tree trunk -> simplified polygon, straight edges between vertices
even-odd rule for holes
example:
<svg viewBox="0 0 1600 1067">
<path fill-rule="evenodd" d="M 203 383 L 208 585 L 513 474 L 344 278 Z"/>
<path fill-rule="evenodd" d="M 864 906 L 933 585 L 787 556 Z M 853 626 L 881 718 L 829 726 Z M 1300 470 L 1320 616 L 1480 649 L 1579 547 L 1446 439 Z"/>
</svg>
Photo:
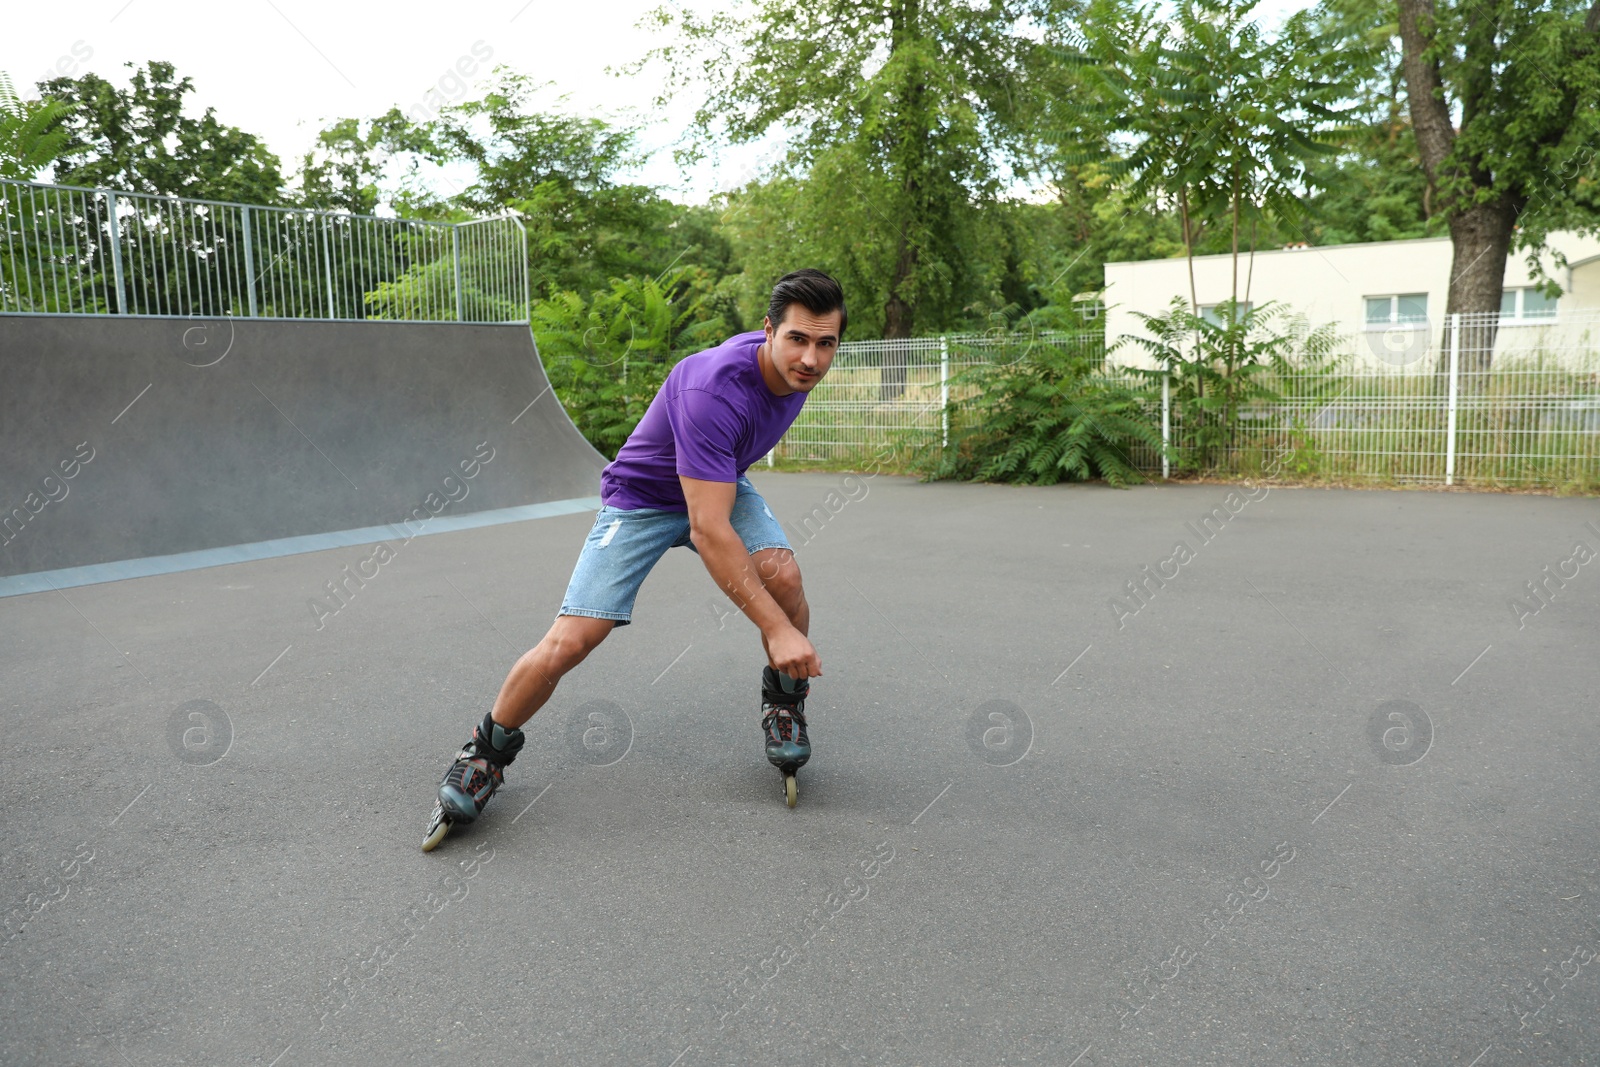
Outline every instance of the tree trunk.
<svg viewBox="0 0 1600 1067">
<path fill-rule="evenodd" d="M 1437 59 L 1425 58 L 1424 52 L 1434 43 L 1435 17 L 1433 0 L 1398 0 L 1399 26 L 1408 99 L 1420 160 L 1430 188 L 1453 190 L 1440 196 L 1436 209 L 1445 214 L 1451 233 L 1453 252 L 1445 315 L 1456 313 L 1474 317 L 1463 328 L 1460 343 L 1461 370 L 1485 371 L 1491 363 L 1509 247 L 1518 212 L 1516 204 L 1506 194 L 1489 203 L 1476 203 L 1458 190 L 1464 180 L 1477 190 L 1492 187 L 1493 178 L 1481 161 L 1453 159 L 1458 135 L 1453 125 Z M 1491 84 L 1475 79 L 1463 105 L 1465 115 L 1471 115 L 1477 102 L 1472 96 L 1493 90 Z M 1486 57 L 1467 57 L 1481 65 Z M 1441 352 L 1441 370 L 1448 357 Z"/>
<path fill-rule="evenodd" d="M 1240 204 L 1239 175 L 1236 167 L 1234 174 L 1232 198 L 1232 274 L 1231 299 L 1236 304 L 1238 300 L 1238 277 Z"/>
<path fill-rule="evenodd" d="M 901 295 L 915 269 L 917 258 L 916 251 L 909 240 L 902 235 L 900 239 L 896 263 L 885 308 L 884 339 L 905 339 L 911 337 L 914 324 L 914 311 L 910 303 Z"/>
<path fill-rule="evenodd" d="M 908 234 L 920 232 L 924 217 L 919 178 L 926 135 L 919 121 L 927 88 L 920 73 L 902 89 L 893 141 L 888 156 L 905 170 L 902 190 L 904 215 L 885 307 L 884 340 L 893 341 L 911 338 L 915 323 L 915 308 L 908 296 L 919 265 L 920 247 Z M 890 58 L 915 41 L 920 31 L 920 0 L 896 0 L 890 6 L 891 33 Z M 904 393 L 907 377 L 907 350 L 892 344 L 883 355 L 880 374 L 880 401 L 897 400 Z"/>
<path fill-rule="evenodd" d="M 914 309 L 901 293 L 917 266 L 917 249 L 902 233 L 885 309 L 884 339 L 892 342 L 910 339 L 914 324 Z M 880 401 L 893 401 L 905 393 L 908 354 L 905 348 L 895 344 L 886 347 L 880 366 Z"/>
<path fill-rule="evenodd" d="M 1475 205 L 1449 218 L 1453 253 L 1445 315 L 1462 314 L 1459 356 L 1461 372 L 1487 371 L 1491 365 L 1503 288 L 1505 271 L 1516 213 L 1505 196 L 1495 201 Z"/>
<path fill-rule="evenodd" d="M 1180 217 L 1191 292 L 1191 313 L 1199 316 L 1193 262 L 1194 257 L 1187 200 L 1187 186 L 1179 191 Z"/>
<path fill-rule="evenodd" d="M 1253 274 L 1253 259 L 1257 244 L 1257 227 L 1259 216 L 1253 216 L 1252 221 L 1252 227 L 1250 241 L 1250 249 L 1247 270 L 1246 286 L 1244 299 L 1247 304 L 1250 300 L 1250 296 Z"/>
</svg>

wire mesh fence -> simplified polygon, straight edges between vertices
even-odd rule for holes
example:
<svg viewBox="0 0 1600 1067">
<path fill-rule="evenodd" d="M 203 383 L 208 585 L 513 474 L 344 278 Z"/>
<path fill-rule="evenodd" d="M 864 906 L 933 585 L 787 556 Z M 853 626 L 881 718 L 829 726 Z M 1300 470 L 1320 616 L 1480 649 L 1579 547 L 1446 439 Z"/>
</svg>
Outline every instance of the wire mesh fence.
<svg viewBox="0 0 1600 1067">
<path fill-rule="evenodd" d="M 949 432 L 948 405 L 952 399 L 959 404 L 977 388 L 968 372 L 981 367 L 1000 367 L 1036 357 L 1044 349 L 1080 351 L 1100 363 L 1105 357 L 1102 333 L 1027 332 L 960 335 L 905 339 L 842 342 L 827 377 L 813 390 L 796 421 L 774 451 L 772 458 L 805 462 L 868 463 L 888 452 L 909 452 L 946 442 Z"/>
<path fill-rule="evenodd" d="M 1540 322 L 1508 321 L 1497 315 L 1451 316 L 1435 330 L 1419 327 L 1426 341 L 1376 348 L 1369 331 L 1350 330 L 1341 349 L 1312 365 L 1294 364 L 1265 373 L 1258 383 L 1275 396 L 1244 404 L 1221 446 L 1210 450 L 1195 444 L 1201 410 L 1181 397 L 1170 407 L 1172 460 L 1179 469 L 1250 475 L 1271 467 L 1301 476 L 1341 480 L 1482 485 L 1600 487 L 1600 314 L 1579 312 Z"/>
<path fill-rule="evenodd" d="M 1255 379 L 1265 396 L 1241 403 L 1228 425 L 1206 435 L 1207 404 L 1184 391 L 1181 375 L 1140 374 L 1106 360 L 1101 334 L 976 335 L 846 343 L 772 457 L 782 460 L 851 465 L 947 442 L 952 400 L 957 413 L 981 386 L 984 370 L 1038 357 L 1046 348 L 1087 354 L 1101 369 L 1097 378 L 1143 392 L 1151 424 L 1161 426 L 1168 454 L 1140 446 L 1129 452 L 1131 464 L 1149 473 L 1279 474 L 1313 479 L 1407 483 L 1600 487 L 1600 313 L 1582 312 L 1529 321 L 1496 316 L 1454 316 L 1435 327 L 1425 322 L 1375 330 L 1363 325 L 1332 328 L 1336 340 L 1312 352 L 1308 345 Z"/>
<path fill-rule="evenodd" d="M 461 223 L 374 217 L 0 180 L 0 313 L 99 314 L 359 320 L 526 322 L 528 283 L 525 240 L 521 223 L 513 215 Z"/>
</svg>

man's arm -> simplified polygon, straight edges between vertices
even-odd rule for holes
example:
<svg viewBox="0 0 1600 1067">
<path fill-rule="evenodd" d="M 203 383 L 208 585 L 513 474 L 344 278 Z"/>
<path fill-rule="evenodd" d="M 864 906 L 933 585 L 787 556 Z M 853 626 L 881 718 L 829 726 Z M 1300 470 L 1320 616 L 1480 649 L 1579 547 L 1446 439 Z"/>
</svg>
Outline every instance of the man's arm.
<svg viewBox="0 0 1600 1067">
<path fill-rule="evenodd" d="M 742 541 L 730 521 L 736 494 L 736 483 L 709 481 L 680 476 L 690 519 L 691 538 L 710 575 L 736 605 L 758 626 L 773 667 L 798 680 L 821 675 L 820 660 L 809 639 L 795 628 L 759 578 Z"/>
</svg>

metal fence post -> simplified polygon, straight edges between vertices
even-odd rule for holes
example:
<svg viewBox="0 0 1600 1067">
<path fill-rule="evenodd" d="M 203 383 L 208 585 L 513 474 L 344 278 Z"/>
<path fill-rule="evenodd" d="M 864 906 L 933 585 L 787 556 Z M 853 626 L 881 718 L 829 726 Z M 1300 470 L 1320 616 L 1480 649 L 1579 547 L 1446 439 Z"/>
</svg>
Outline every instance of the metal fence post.
<svg viewBox="0 0 1600 1067">
<path fill-rule="evenodd" d="M 251 208 L 245 205 L 241 211 L 244 255 L 246 262 L 245 275 L 247 286 L 248 317 L 257 317 L 258 313 L 255 281 Z"/>
<path fill-rule="evenodd" d="M 523 311 L 524 321 L 528 321 L 531 329 L 531 274 L 528 261 L 527 239 L 525 228 L 518 221 L 521 255 L 521 268 L 523 284 Z"/>
<path fill-rule="evenodd" d="M 127 314 L 124 272 L 121 250 L 121 235 L 117 209 L 119 200 L 114 193 L 108 193 L 109 211 L 109 228 L 117 314 Z"/>
<path fill-rule="evenodd" d="M 328 230 L 331 226 L 331 218 L 325 217 L 321 233 L 324 255 L 328 305 L 327 319 L 332 319 L 336 317 L 332 260 L 332 253 Z"/>
<path fill-rule="evenodd" d="M 1162 458 L 1162 480 L 1168 480 L 1170 473 L 1170 450 L 1171 440 L 1170 409 L 1171 405 L 1170 394 L 1170 370 L 1162 377 L 1162 405 L 1161 412 Z"/>
<path fill-rule="evenodd" d="M 1450 319 L 1449 372 L 1447 411 L 1445 483 L 1448 487 L 1453 484 L 1456 456 L 1456 443 L 1458 404 L 1460 313 L 1451 313 Z"/>
<path fill-rule="evenodd" d="M 947 336 L 941 334 L 940 341 L 940 371 L 942 447 L 948 449 L 949 441 L 949 353 Z"/>
<path fill-rule="evenodd" d="M 459 224 L 453 224 L 451 229 L 452 241 L 452 253 L 454 265 L 455 309 L 457 322 L 464 321 L 462 284 L 461 279 L 461 265 L 459 245 Z M 626 380 L 626 365 L 624 365 L 624 380 Z"/>
</svg>

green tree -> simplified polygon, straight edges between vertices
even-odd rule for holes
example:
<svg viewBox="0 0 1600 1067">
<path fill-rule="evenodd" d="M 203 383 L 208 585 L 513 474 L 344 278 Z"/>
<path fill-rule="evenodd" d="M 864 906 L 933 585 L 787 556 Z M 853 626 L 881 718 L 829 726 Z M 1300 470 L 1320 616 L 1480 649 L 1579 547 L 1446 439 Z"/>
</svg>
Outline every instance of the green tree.
<svg viewBox="0 0 1600 1067">
<path fill-rule="evenodd" d="M 1096 72 L 1082 60 L 1084 15 L 1081 3 L 1059 6 L 1047 26 L 1045 44 L 1059 61 L 1034 64 L 1028 92 L 1021 98 L 1033 136 L 1024 142 L 1026 174 L 1052 195 L 1051 211 L 1033 211 L 1025 232 L 1033 237 L 1042 254 L 1035 254 L 1030 273 L 1036 298 L 1045 303 L 1037 317 L 1063 328 L 1082 328 L 1071 303 L 1073 296 L 1102 289 L 1105 262 L 1181 256 L 1185 249 L 1175 215 L 1151 192 L 1132 190 L 1129 174 L 1104 162 L 1117 159 L 1119 148 L 1116 127 L 1094 103 L 1099 86 Z"/>
<path fill-rule="evenodd" d="M 651 53 L 667 67 L 669 96 L 704 77 L 710 88 L 695 117 L 701 145 L 720 138 L 747 144 L 776 131 L 788 137 L 788 151 L 769 167 L 782 179 L 757 206 L 783 205 L 793 225 L 768 231 L 766 240 L 786 242 L 809 229 L 799 243 L 829 254 L 806 256 L 806 261 L 856 279 L 853 321 L 876 324 L 885 337 L 901 338 L 951 322 L 975 287 L 967 238 L 981 209 L 996 202 L 1005 174 L 1003 163 L 1015 146 L 1019 76 L 1035 51 L 1028 8 L 1021 0 L 981 0 L 977 4 L 933 0 L 756 0 L 744 10 L 702 16 L 660 9 L 653 18 L 663 27 L 677 27 L 678 40 Z M 760 287 L 776 267 L 749 262 Z"/>
<path fill-rule="evenodd" d="M 489 214 L 512 207 L 522 213 L 528 229 L 536 299 L 564 291 L 587 294 L 607 287 L 612 279 L 627 276 L 654 277 L 673 267 L 702 267 L 719 277 L 728 266 L 732 246 L 709 225 L 705 208 L 696 213 L 664 199 L 653 188 L 620 180 L 619 175 L 638 162 L 637 130 L 592 117 L 584 118 L 536 109 L 536 96 L 542 87 L 527 76 L 498 67 L 496 79 L 482 97 L 442 108 L 437 119 L 412 128 L 394 112 L 385 134 L 387 150 L 411 156 L 411 174 L 417 174 L 419 162 L 469 165 L 475 177 L 469 186 L 446 196 L 421 192 L 418 184 L 396 201 L 405 212 L 417 214 Z M 681 284 L 694 285 L 692 273 Z"/>
<path fill-rule="evenodd" d="M 302 157 L 297 200 L 306 207 L 368 215 L 375 214 L 385 199 L 384 182 L 386 168 L 391 160 L 405 152 L 415 156 L 425 146 L 422 137 L 395 108 L 380 118 L 366 121 L 350 118 L 336 120 L 319 131 L 315 146 Z"/>
<path fill-rule="evenodd" d="M 1487 336 L 1469 346 L 1469 369 L 1487 369 L 1493 352 L 1494 314 L 1500 307 L 1506 261 L 1514 240 L 1534 265 L 1550 231 L 1560 226 L 1589 231 L 1600 229 L 1595 145 L 1600 142 L 1600 0 L 1558 0 L 1537 4 L 1506 0 L 1398 0 L 1398 19 L 1409 108 L 1422 166 L 1452 238 L 1453 258 L 1445 312 L 1488 314 Z"/>
<path fill-rule="evenodd" d="M 1081 24 L 1081 44 L 1057 49 L 1065 67 L 1076 74 L 1089 95 L 1078 115 L 1049 128 L 1061 165 L 1096 164 L 1113 177 L 1129 177 L 1128 193 L 1176 205 L 1184 249 L 1190 260 L 1191 311 L 1198 311 L 1191 261 L 1206 223 L 1221 220 L 1234 258 L 1232 300 L 1239 302 L 1239 251 L 1243 223 L 1273 219 L 1300 229 L 1304 224 L 1303 200 L 1316 176 L 1308 165 L 1333 153 L 1344 135 L 1345 101 L 1353 86 L 1347 61 L 1329 56 L 1332 35 L 1315 27 L 1306 11 L 1293 15 L 1275 37 L 1269 37 L 1250 16 L 1259 0 L 1182 0 L 1170 21 L 1155 7 L 1134 7 L 1126 0 L 1092 0 Z"/>
<path fill-rule="evenodd" d="M 1429 237 L 1445 233 L 1444 220 L 1434 213 L 1429 184 L 1422 169 L 1406 106 L 1395 0 L 1323 0 L 1311 15 L 1318 28 L 1332 38 L 1331 52 L 1346 59 L 1356 82 L 1351 100 L 1354 119 L 1351 135 L 1335 157 L 1311 162 L 1311 190 L 1307 198 L 1307 240 L 1320 245 Z"/>
<path fill-rule="evenodd" d="M 99 235 L 74 218 L 75 211 L 62 211 L 60 201 L 44 198 L 38 203 L 22 188 L 0 187 L 0 304 L 17 311 L 69 311 L 99 307 L 98 277 L 84 266 L 100 261 Z M 54 128 L 66 107 L 57 101 L 21 99 L 8 76 L 0 71 L 0 178 L 30 181 L 60 158 L 67 148 L 65 132 Z"/>
<path fill-rule="evenodd" d="M 39 84 L 44 95 L 66 106 L 54 129 L 66 132 L 64 161 L 56 168 L 56 180 L 62 184 L 260 204 L 282 203 L 284 187 L 278 160 L 256 136 L 220 122 L 210 107 L 198 119 L 185 113 L 185 97 L 194 90 L 191 78 L 177 78 L 173 64 L 153 60 L 144 69 L 128 63 L 133 72 L 128 89 L 121 88 L 90 72 L 77 79 L 57 78 Z"/>
<path fill-rule="evenodd" d="M 1060 164 L 1051 162 L 1038 170 L 1053 198 L 1051 202 L 1009 205 L 1027 299 L 1011 298 L 999 314 L 990 313 L 988 327 L 1026 319 L 1039 329 L 1081 330 L 1094 322 L 1084 315 L 1101 311 L 1099 300 L 1077 307 L 1074 299 L 1102 291 L 1105 263 L 1182 256 L 1185 252 L 1176 211 L 1163 211 L 1156 197 L 1130 192 L 1128 179 L 1114 177 L 1096 164 Z"/>
<path fill-rule="evenodd" d="M 59 128 L 59 122 L 67 109 L 63 103 L 50 100 L 23 100 L 16 91 L 8 75 L 0 71 L 0 177 L 25 180 L 30 180 L 70 151 L 67 132 Z"/>
</svg>

